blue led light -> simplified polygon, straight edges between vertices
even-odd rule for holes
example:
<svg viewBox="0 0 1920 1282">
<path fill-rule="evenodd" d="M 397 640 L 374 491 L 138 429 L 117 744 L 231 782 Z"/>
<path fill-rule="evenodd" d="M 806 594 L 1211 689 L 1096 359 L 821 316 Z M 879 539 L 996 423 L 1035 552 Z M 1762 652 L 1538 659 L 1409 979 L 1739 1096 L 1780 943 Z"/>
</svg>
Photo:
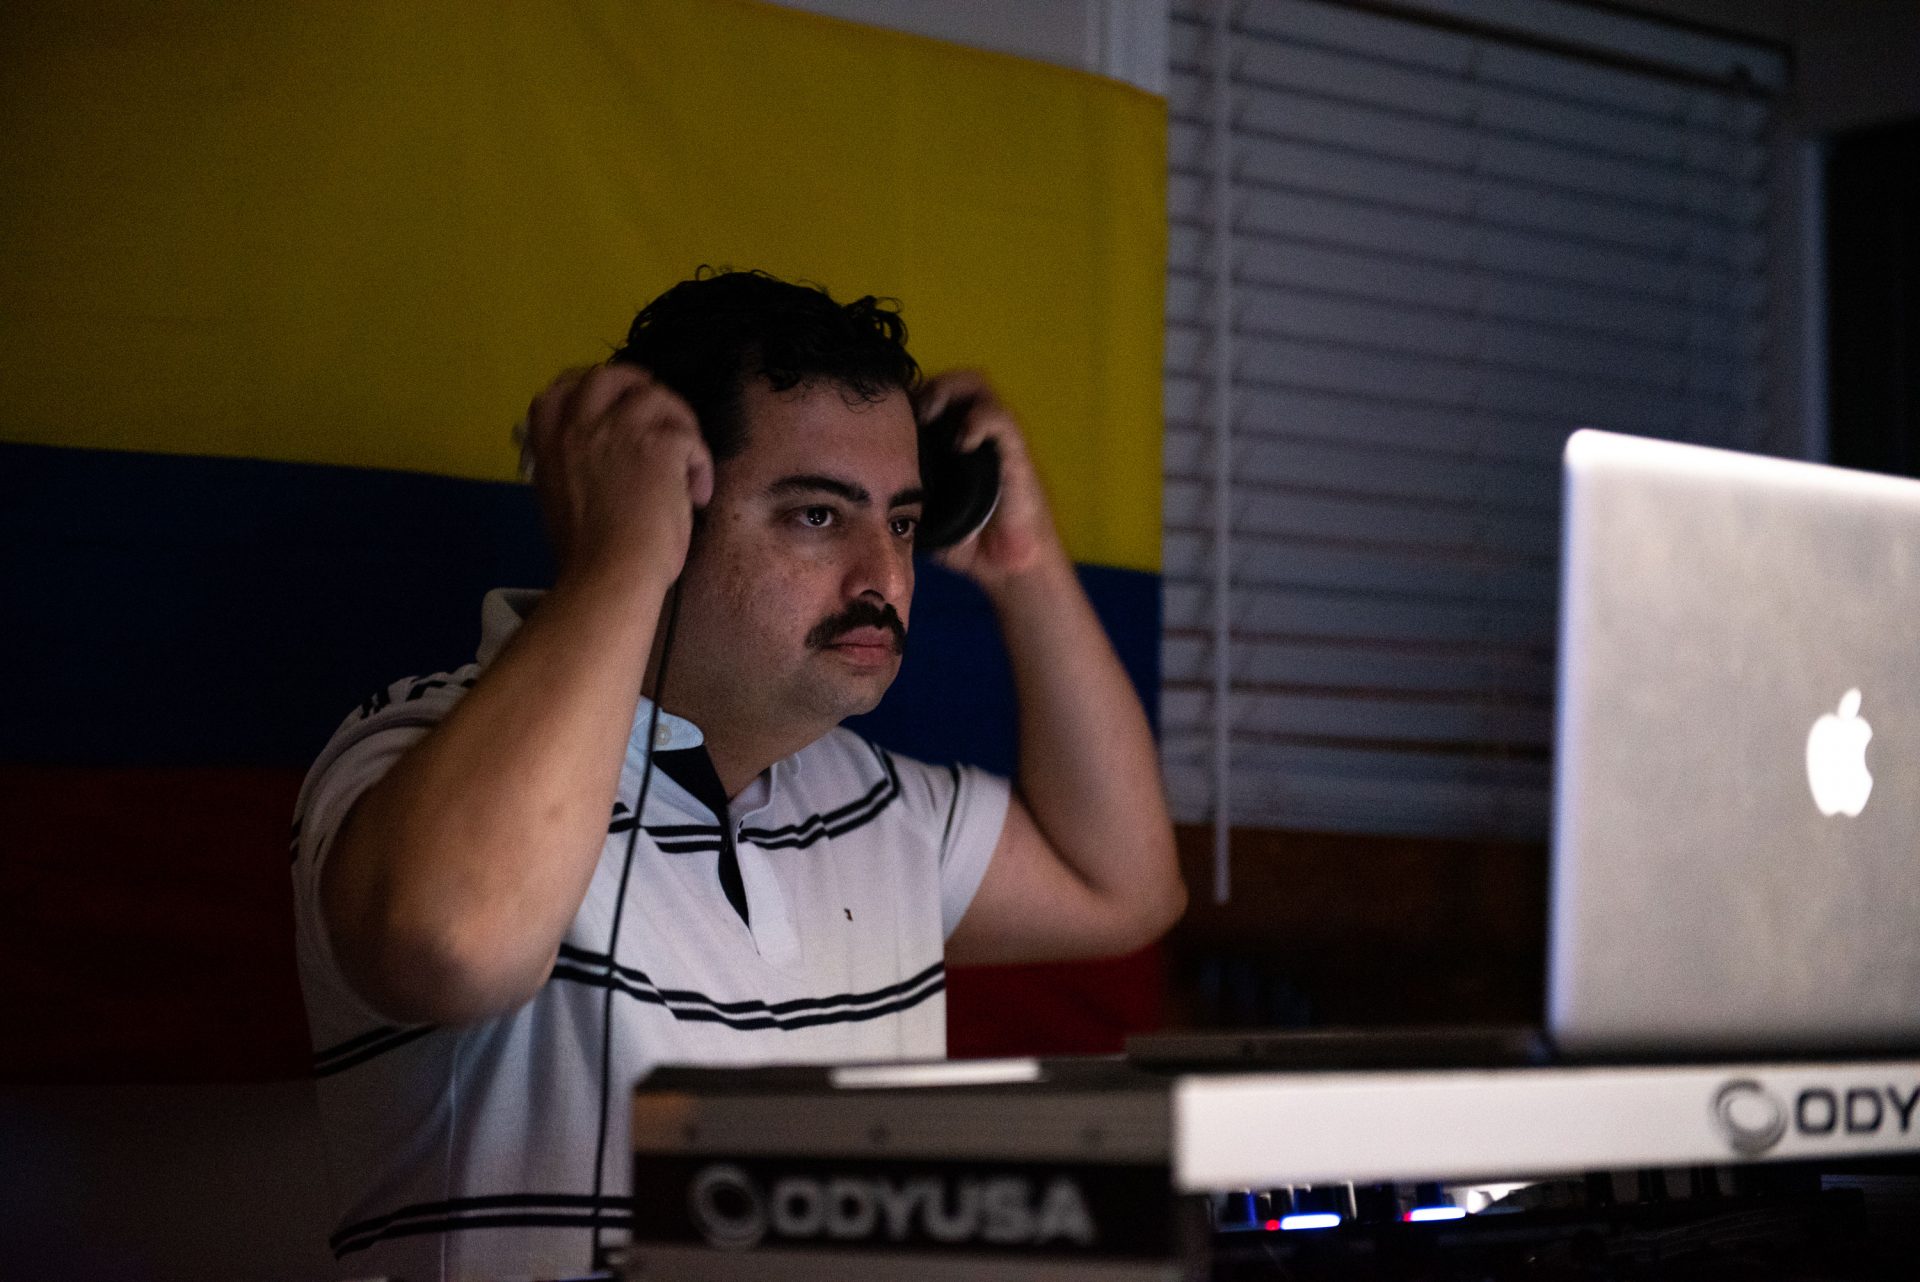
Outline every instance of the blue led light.
<svg viewBox="0 0 1920 1282">
<path fill-rule="evenodd" d="M 1431 1206 L 1412 1209 L 1405 1213 L 1405 1221 L 1411 1223 L 1421 1223 L 1457 1220 L 1465 1218 L 1467 1214 L 1466 1209 L 1456 1206 Z"/>
<path fill-rule="evenodd" d="M 1340 1215 L 1333 1213 L 1302 1213 L 1287 1215 L 1280 1220 L 1279 1227 L 1282 1231 L 1321 1229 L 1337 1227 L 1342 1221 Z"/>
</svg>

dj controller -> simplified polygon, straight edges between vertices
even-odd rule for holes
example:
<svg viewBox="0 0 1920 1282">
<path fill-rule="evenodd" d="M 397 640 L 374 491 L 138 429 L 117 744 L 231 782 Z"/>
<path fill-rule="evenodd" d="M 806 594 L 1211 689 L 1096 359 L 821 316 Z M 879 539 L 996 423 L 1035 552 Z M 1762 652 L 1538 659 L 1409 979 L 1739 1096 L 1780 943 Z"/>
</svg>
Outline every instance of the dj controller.
<svg viewBox="0 0 1920 1282">
<path fill-rule="evenodd" d="M 1041 1279 L 1920 1278 L 1920 1060 L 1364 1070 L 1177 1072 L 1108 1059 L 655 1072 L 636 1089 L 633 1118 L 635 1232 L 617 1264 L 626 1279 Z"/>
</svg>

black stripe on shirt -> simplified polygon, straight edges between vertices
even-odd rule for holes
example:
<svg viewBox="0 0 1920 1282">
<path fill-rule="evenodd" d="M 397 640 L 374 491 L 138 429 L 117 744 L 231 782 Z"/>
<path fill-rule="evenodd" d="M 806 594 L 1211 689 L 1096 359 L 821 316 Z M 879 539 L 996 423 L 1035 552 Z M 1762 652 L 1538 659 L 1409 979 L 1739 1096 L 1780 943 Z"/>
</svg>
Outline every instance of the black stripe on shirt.
<svg viewBox="0 0 1920 1282">
<path fill-rule="evenodd" d="M 797 823 L 774 829 L 745 829 L 744 833 L 751 833 L 759 844 L 795 836 L 804 836 L 815 827 L 830 826 L 858 813 L 877 808 L 883 809 L 898 791 L 896 779 L 889 775 L 878 780 L 860 798 L 821 815 L 812 815 Z"/>
<path fill-rule="evenodd" d="M 767 1011 L 778 1014 L 804 1010 L 864 1003 L 882 999 L 919 985 L 929 978 L 944 971 L 944 961 L 936 961 L 915 975 L 863 993 L 840 993 L 818 998 L 800 998 L 769 1004 L 757 999 L 723 1002 L 694 990 L 661 988 L 641 969 L 623 965 L 613 967 L 620 977 L 634 984 L 654 989 L 670 1000 L 706 1005 L 727 1012 Z M 607 968 L 607 955 L 563 943 L 559 950 L 559 958 L 577 966 L 604 972 Z"/>
<path fill-rule="evenodd" d="M 657 839 L 717 834 L 720 830 L 718 824 L 680 824 L 678 825 L 659 825 L 649 826 L 646 830 L 648 835 Z"/>
<path fill-rule="evenodd" d="M 822 815 L 813 815 L 799 823 L 774 830 L 747 828 L 741 829 L 740 838 L 762 849 L 804 849 L 826 839 L 840 836 L 864 826 L 878 817 L 898 797 L 898 789 L 883 779 L 868 796 L 857 802 Z M 705 853 L 723 850 L 724 836 L 719 828 L 711 826 L 677 825 L 670 827 L 647 827 L 646 831 L 663 853 Z"/>
<path fill-rule="evenodd" d="M 659 988 L 641 972 L 625 966 L 609 977 L 603 960 L 590 969 L 566 959 L 551 972 L 551 978 L 611 989 L 640 1001 L 663 1007 L 679 1021 L 717 1023 L 743 1032 L 770 1029 L 789 1031 L 830 1024 L 861 1022 L 909 1009 L 944 989 L 944 963 L 935 963 L 916 975 L 865 993 L 798 999 L 771 1004 L 756 1000 L 720 1002 L 694 991 Z"/>
<path fill-rule="evenodd" d="M 649 827 L 646 837 L 653 837 L 653 844 L 668 854 L 686 854 L 695 850 L 719 850 L 723 835 L 715 825 L 694 825 L 690 823 L 677 823 L 672 827 Z"/>
<path fill-rule="evenodd" d="M 457 680 L 449 672 L 422 677 L 416 676 L 404 677 L 376 691 L 361 702 L 357 710 L 358 719 L 364 721 L 376 716 L 394 704 L 393 689 L 403 685 L 408 688 L 402 702 L 417 701 L 431 690 L 453 686 L 468 690 L 476 683 L 477 677 L 472 676 Z"/>
<path fill-rule="evenodd" d="M 745 829 L 741 836 L 766 849 L 803 848 L 825 838 L 836 837 L 855 830 L 874 820 L 900 796 L 899 778 L 889 757 L 876 749 L 876 755 L 886 774 L 861 799 L 821 816 L 812 816 L 798 824 L 772 830 Z"/>
<path fill-rule="evenodd" d="M 691 990 L 657 989 L 668 1001 L 703 1004 L 719 1011 L 733 1013 L 764 1011 L 777 1016 L 836 1007 L 866 1005 L 919 987 L 929 980 L 944 977 L 944 962 L 937 962 L 911 977 L 862 994 L 837 994 L 822 998 L 799 998 L 770 1004 L 754 1000 L 719 1002 Z"/>
<path fill-rule="evenodd" d="M 431 690 L 456 686 L 462 689 L 471 689 L 476 683 L 478 677 L 468 677 L 457 681 L 448 676 L 436 676 L 427 678 L 414 680 L 403 699 L 407 702 L 417 701 Z"/>
<path fill-rule="evenodd" d="M 378 1028 L 332 1047 L 316 1052 L 313 1057 L 313 1072 L 315 1077 L 324 1077 L 358 1065 L 413 1041 L 435 1030 L 435 1024 L 404 1029 L 389 1027 Z"/>
<path fill-rule="evenodd" d="M 596 1218 L 592 1212 L 528 1212 L 485 1214 L 435 1220 L 410 1221 L 373 1235 L 344 1243 L 333 1250 L 337 1260 L 370 1247 L 383 1240 L 427 1234 L 446 1233 L 480 1229 L 517 1228 L 576 1228 L 586 1233 L 597 1225 L 604 1230 L 632 1231 L 633 1217 L 631 1209 L 623 1211 L 604 1211 Z"/>
<path fill-rule="evenodd" d="M 711 1009 L 687 1009 L 670 1002 L 657 990 L 639 988 L 619 978 L 557 966 L 551 978 L 572 981 L 599 988 L 609 988 L 640 1001 L 664 1007 L 679 1022 L 715 1023 L 737 1031 L 793 1031 L 820 1026 L 863 1022 L 908 1010 L 944 989 L 944 976 L 936 976 L 922 988 L 894 1001 L 875 1006 L 785 1017 L 771 1015 L 742 1017 Z"/>
<path fill-rule="evenodd" d="M 328 1240 L 337 1259 L 390 1238 L 481 1228 L 516 1227 L 566 1227 L 591 1228 L 597 1218 L 605 1228 L 631 1229 L 632 1207 L 627 1197 L 605 1195 L 596 1200 L 590 1195 L 525 1193 L 456 1199 L 411 1205 L 340 1228 Z"/>
<path fill-rule="evenodd" d="M 879 757 L 887 773 L 858 799 L 821 814 L 810 815 L 799 822 L 772 829 L 742 828 L 740 838 L 764 849 L 803 849 L 826 839 L 852 832 L 877 818 L 900 796 L 900 783 L 889 758 Z M 718 825 L 675 824 L 645 826 L 645 831 L 663 853 L 715 853 L 723 848 L 722 830 Z M 629 832 L 635 824 L 631 814 L 617 814 L 608 825 L 609 835 Z"/>
<path fill-rule="evenodd" d="M 714 824 L 682 824 L 678 825 L 652 825 L 645 828 L 646 834 L 658 842 L 662 837 L 672 840 L 694 837 L 705 837 L 717 842 L 721 828 Z M 633 828 L 635 820 L 623 804 L 610 821 L 608 831 L 609 835 L 628 832 Z"/>
</svg>

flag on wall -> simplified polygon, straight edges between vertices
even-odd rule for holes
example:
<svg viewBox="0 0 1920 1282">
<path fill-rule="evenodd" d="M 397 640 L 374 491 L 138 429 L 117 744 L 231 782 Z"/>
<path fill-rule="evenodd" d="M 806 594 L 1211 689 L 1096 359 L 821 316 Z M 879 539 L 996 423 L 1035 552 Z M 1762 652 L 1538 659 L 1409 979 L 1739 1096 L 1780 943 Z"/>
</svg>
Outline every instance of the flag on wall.
<svg viewBox="0 0 1920 1282">
<path fill-rule="evenodd" d="M 509 6 L 126 3 L 9 5 L 0 22 L 9 58 L 0 111 L 0 663 L 13 679 L 0 731 L 0 882 L 32 920 L 6 949 L 10 971 L 68 956 L 60 975 L 14 997 L 76 1029 L 105 1006 L 121 1031 L 57 1035 L 0 1074 L 142 1071 L 103 1063 L 122 1049 L 162 1075 L 298 1066 L 299 1028 L 272 1027 L 292 991 L 290 951 L 260 954 L 256 979 L 232 971 L 234 940 L 271 950 L 287 917 L 281 831 L 301 772 L 343 714 L 393 678 L 469 660 L 486 587 L 542 584 L 550 571 L 529 489 L 516 483 L 508 428 L 556 370 L 604 358 L 641 304 L 706 263 L 898 298 L 923 366 L 983 368 L 1022 418 L 1071 552 L 1150 711 L 1158 693 L 1165 106 L 1161 100 L 1094 76 L 739 0 L 536 0 Z M 913 656 L 866 732 L 909 754 L 1012 769 L 1014 725 L 1006 660 L 985 603 L 961 581 L 930 569 L 922 577 Z"/>
</svg>

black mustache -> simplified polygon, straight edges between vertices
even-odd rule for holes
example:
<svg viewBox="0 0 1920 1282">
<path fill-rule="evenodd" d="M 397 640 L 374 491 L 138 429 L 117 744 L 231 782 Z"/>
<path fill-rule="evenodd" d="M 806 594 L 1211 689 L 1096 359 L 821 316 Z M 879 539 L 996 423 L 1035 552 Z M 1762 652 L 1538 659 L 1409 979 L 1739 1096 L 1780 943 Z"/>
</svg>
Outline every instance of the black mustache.
<svg viewBox="0 0 1920 1282">
<path fill-rule="evenodd" d="M 866 600 L 856 600 L 841 612 L 817 624 L 806 636 L 805 643 L 810 648 L 824 648 L 846 633 L 861 627 L 880 627 L 889 631 L 893 638 L 893 650 L 896 655 L 903 654 L 906 640 L 906 627 L 891 604 L 880 605 Z"/>
</svg>

